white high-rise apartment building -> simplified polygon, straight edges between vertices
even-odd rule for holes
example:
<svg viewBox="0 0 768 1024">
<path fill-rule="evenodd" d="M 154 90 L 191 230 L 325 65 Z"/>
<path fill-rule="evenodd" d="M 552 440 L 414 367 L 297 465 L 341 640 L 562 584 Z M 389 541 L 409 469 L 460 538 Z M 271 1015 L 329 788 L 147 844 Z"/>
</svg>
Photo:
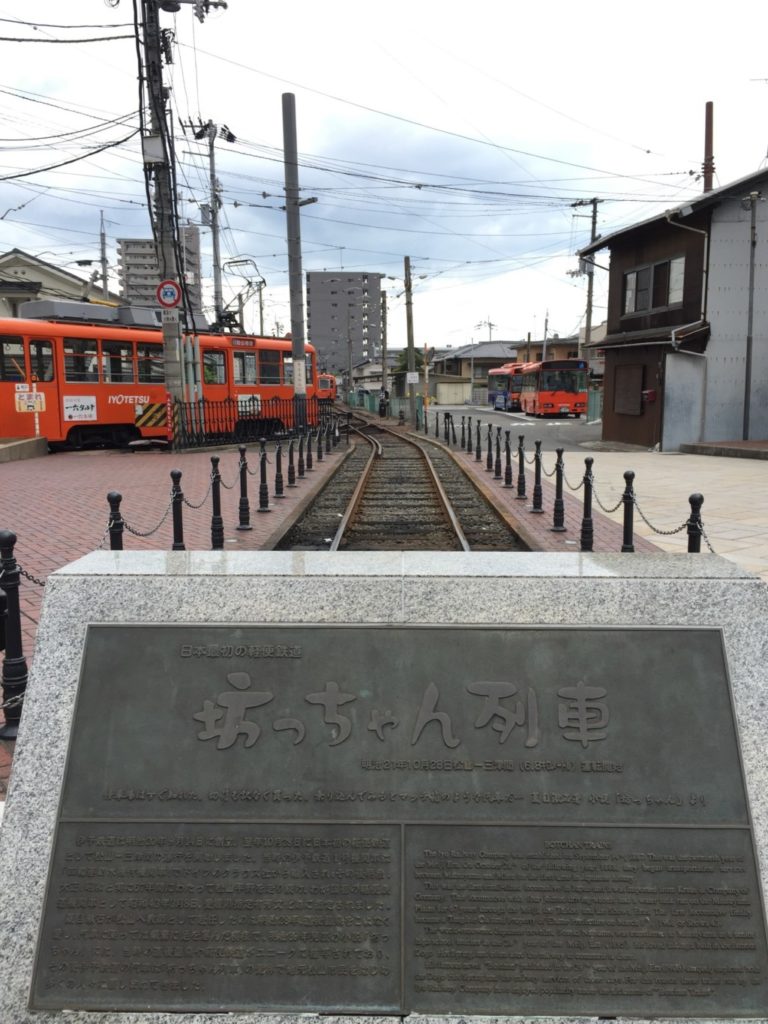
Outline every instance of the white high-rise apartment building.
<svg viewBox="0 0 768 1024">
<path fill-rule="evenodd" d="M 155 245 L 151 238 L 117 239 L 119 273 L 122 295 L 129 304 L 142 306 L 157 307 L 156 290 L 161 278 Z M 182 270 L 187 286 L 193 311 L 202 312 L 201 265 L 199 228 L 195 225 L 186 225 L 180 228 L 180 237 L 182 261 Z"/>
</svg>

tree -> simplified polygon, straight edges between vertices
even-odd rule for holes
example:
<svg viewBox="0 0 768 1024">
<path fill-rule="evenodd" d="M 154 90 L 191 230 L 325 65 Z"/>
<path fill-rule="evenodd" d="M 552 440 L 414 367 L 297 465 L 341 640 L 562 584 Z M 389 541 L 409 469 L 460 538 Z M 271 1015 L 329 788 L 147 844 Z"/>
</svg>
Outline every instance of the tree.
<svg viewBox="0 0 768 1024">
<path fill-rule="evenodd" d="M 395 372 L 404 372 L 408 370 L 408 349 L 403 349 L 399 351 L 395 368 Z M 422 351 L 417 348 L 414 350 L 415 360 L 415 369 L 418 371 L 422 369 L 424 360 Z"/>
</svg>

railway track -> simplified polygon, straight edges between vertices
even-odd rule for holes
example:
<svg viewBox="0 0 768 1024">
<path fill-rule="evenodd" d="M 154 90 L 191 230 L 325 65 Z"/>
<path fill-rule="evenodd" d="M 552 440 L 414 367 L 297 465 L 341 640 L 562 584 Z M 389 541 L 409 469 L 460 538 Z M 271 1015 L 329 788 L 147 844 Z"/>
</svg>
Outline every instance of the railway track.
<svg viewBox="0 0 768 1024">
<path fill-rule="evenodd" d="M 444 448 L 416 439 L 409 439 L 367 423 L 356 430 L 356 444 L 341 467 L 304 515 L 275 546 L 283 550 L 485 550 L 526 550 L 516 534 L 489 503 Z"/>
</svg>

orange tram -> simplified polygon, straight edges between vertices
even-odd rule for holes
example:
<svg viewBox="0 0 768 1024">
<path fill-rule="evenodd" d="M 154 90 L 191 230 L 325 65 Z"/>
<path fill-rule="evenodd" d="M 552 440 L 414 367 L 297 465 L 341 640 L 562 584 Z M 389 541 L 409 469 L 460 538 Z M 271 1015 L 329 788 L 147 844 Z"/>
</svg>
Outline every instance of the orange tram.
<svg viewBox="0 0 768 1024">
<path fill-rule="evenodd" d="M 196 333 L 183 339 L 192 379 L 187 403 L 172 403 L 165 386 L 162 331 L 156 327 L 51 319 L 0 319 L 0 438 L 44 436 L 52 447 L 106 444 L 124 445 L 142 439 L 172 442 L 177 421 L 192 421 L 198 433 L 212 423 L 219 435 L 247 441 L 294 427 L 294 364 L 291 339 L 242 335 Z M 313 345 L 305 345 L 306 396 L 305 421 L 312 426 L 318 417 L 316 355 Z M 118 315 L 116 308 L 96 307 L 102 316 Z"/>
</svg>

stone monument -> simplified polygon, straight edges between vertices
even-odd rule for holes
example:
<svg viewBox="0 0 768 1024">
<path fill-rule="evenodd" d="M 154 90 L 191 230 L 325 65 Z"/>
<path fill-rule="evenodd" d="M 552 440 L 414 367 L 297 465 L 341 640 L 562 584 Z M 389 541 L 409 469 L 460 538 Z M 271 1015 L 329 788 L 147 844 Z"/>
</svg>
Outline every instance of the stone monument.
<svg viewBox="0 0 768 1024">
<path fill-rule="evenodd" d="M 768 687 L 763 670 L 768 602 L 765 584 L 715 556 L 98 552 L 50 577 L 0 845 L 0 871 L 7 895 L 0 908 L 0 1021 L 130 1022 L 259 1020 L 263 1015 L 557 1017 L 768 1019 L 768 951 L 762 890 L 768 838 L 763 753 Z"/>
</svg>

